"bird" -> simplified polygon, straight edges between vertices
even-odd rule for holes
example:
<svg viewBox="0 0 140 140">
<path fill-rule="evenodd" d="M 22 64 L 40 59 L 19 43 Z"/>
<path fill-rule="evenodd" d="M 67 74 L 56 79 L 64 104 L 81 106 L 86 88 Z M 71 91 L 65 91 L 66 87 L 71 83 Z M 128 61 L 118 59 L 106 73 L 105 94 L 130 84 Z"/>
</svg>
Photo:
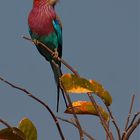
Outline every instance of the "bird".
<svg viewBox="0 0 140 140">
<path fill-rule="evenodd" d="M 54 77 L 57 88 L 57 113 L 59 108 L 59 103 L 60 89 L 61 91 L 67 108 L 67 101 L 63 90 L 60 85 L 59 79 L 62 75 L 61 66 L 61 62 L 54 58 L 60 57 L 61 59 L 62 55 L 62 24 L 60 19 L 55 10 L 55 7 L 57 3 L 59 0 L 33 0 L 33 6 L 28 16 L 28 27 L 29 33 L 32 39 L 34 40 L 34 39 L 39 41 L 45 45 L 54 52 L 54 55 L 53 56 L 45 49 L 38 45 L 36 45 L 36 47 L 40 54 L 50 63 L 52 70 L 54 74 Z"/>
</svg>

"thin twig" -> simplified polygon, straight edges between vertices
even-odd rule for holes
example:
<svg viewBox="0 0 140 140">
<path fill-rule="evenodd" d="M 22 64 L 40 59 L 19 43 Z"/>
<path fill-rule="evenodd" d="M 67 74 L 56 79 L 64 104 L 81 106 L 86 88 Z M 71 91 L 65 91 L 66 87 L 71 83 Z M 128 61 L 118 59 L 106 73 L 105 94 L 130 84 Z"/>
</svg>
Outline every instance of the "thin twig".
<svg viewBox="0 0 140 140">
<path fill-rule="evenodd" d="M 133 106 L 135 97 L 135 95 L 133 95 L 131 101 L 129 113 L 127 118 L 124 131 L 126 131 L 127 128 L 129 123 L 129 120 L 131 116 Z"/>
<path fill-rule="evenodd" d="M 108 131 L 110 128 L 109 129 L 110 124 L 110 119 L 107 124 L 108 126 Z M 109 140 L 109 137 L 107 133 L 106 134 L 106 140 Z"/>
<path fill-rule="evenodd" d="M 112 133 L 113 132 L 110 132 L 106 123 L 103 117 L 97 104 L 95 100 L 92 95 L 92 93 L 87 93 L 93 105 L 94 107 L 95 105 L 95 110 L 96 110 L 98 114 L 102 124 L 106 132 L 110 139 L 110 140 L 114 140 Z"/>
<path fill-rule="evenodd" d="M 72 109 L 72 114 L 74 118 L 79 132 L 80 138 L 80 140 L 84 140 L 82 128 L 80 124 L 80 122 L 78 118 L 72 105 L 72 102 L 69 95 L 66 91 L 62 83 L 61 82 L 61 86 L 64 91 L 64 93 L 65 93 L 70 106 Z"/>
<path fill-rule="evenodd" d="M 134 116 L 131 122 L 126 131 L 131 127 L 138 116 L 139 114 L 140 116 L 140 112 L 137 112 Z"/>
<path fill-rule="evenodd" d="M 4 120 L 0 118 L 0 122 L 6 126 L 6 127 L 11 129 L 13 132 L 13 128 Z"/>
<path fill-rule="evenodd" d="M 136 122 L 129 128 L 122 139 L 123 140 L 128 140 L 132 133 L 138 126 L 140 123 L 140 118 L 138 118 Z"/>
<path fill-rule="evenodd" d="M 117 131 L 118 137 L 119 140 L 121 140 L 120 128 L 119 128 L 118 124 L 117 124 L 115 119 L 109 107 L 109 106 L 106 105 L 106 107 L 109 113 L 113 123 Z"/>
<path fill-rule="evenodd" d="M 52 111 L 49 107 L 48 105 L 38 98 L 33 95 L 31 95 L 33 94 L 29 92 L 25 89 L 15 85 L 8 81 L 0 77 L 0 80 L 9 85 L 13 88 L 17 89 L 21 91 L 23 91 L 23 93 L 24 93 L 30 97 L 38 102 L 42 105 L 48 110 L 52 117 L 57 127 L 57 128 L 62 140 L 66 140 L 63 134 L 60 126 L 58 121 L 56 117 Z"/>
<path fill-rule="evenodd" d="M 77 123 L 72 122 L 74 121 L 68 120 L 63 118 L 57 117 L 59 120 L 66 122 L 70 124 L 71 124 L 77 128 L 79 127 L 75 124 Z M 90 133 L 89 135 L 85 130 L 82 130 L 84 135 L 90 139 L 91 140 L 95 140 L 91 135 L 90 137 Z"/>
<path fill-rule="evenodd" d="M 133 95 L 131 101 L 129 112 L 127 117 L 125 127 L 123 132 L 122 137 L 123 138 L 125 134 L 128 127 L 129 122 L 131 115 L 134 102 L 135 95 Z"/>
</svg>

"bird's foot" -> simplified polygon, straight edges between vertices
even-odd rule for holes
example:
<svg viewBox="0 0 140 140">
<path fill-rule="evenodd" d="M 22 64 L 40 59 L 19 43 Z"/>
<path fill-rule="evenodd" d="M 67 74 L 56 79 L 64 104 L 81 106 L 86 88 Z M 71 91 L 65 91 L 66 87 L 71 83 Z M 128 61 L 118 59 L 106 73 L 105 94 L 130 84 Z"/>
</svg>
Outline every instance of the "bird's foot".
<svg viewBox="0 0 140 140">
<path fill-rule="evenodd" d="M 39 41 L 37 39 L 33 39 L 34 44 L 37 45 L 39 44 Z"/>
<path fill-rule="evenodd" d="M 58 53 L 57 49 L 55 49 L 53 53 L 53 58 L 56 59 L 57 59 L 59 54 Z"/>
</svg>

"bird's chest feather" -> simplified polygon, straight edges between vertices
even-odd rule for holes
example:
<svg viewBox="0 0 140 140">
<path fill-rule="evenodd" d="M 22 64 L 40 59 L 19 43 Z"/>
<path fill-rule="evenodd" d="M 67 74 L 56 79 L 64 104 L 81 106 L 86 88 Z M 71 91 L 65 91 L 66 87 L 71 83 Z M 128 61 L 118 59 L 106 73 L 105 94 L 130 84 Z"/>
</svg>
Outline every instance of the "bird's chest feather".
<svg viewBox="0 0 140 140">
<path fill-rule="evenodd" d="M 28 20 L 28 22 L 29 26 L 33 33 L 34 33 L 41 36 L 47 35 L 46 36 L 54 32 L 54 29 L 52 21 L 56 18 L 56 14 L 54 10 L 52 8 L 43 6 L 38 8 L 33 8 L 29 15 Z"/>
</svg>

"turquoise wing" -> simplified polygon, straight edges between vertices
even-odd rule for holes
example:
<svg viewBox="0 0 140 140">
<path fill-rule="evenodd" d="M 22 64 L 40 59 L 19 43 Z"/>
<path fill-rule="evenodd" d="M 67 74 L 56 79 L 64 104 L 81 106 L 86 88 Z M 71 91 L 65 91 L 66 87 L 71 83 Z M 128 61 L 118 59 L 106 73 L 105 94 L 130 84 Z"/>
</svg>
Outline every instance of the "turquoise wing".
<svg viewBox="0 0 140 140">
<path fill-rule="evenodd" d="M 55 31 L 57 36 L 58 42 L 58 52 L 60 59 L 62 56 L 62 29 L 58 21 L 58 19 L 57 21 L 56 19 L 52 21 L 54 28 Z"/>
</svg>

